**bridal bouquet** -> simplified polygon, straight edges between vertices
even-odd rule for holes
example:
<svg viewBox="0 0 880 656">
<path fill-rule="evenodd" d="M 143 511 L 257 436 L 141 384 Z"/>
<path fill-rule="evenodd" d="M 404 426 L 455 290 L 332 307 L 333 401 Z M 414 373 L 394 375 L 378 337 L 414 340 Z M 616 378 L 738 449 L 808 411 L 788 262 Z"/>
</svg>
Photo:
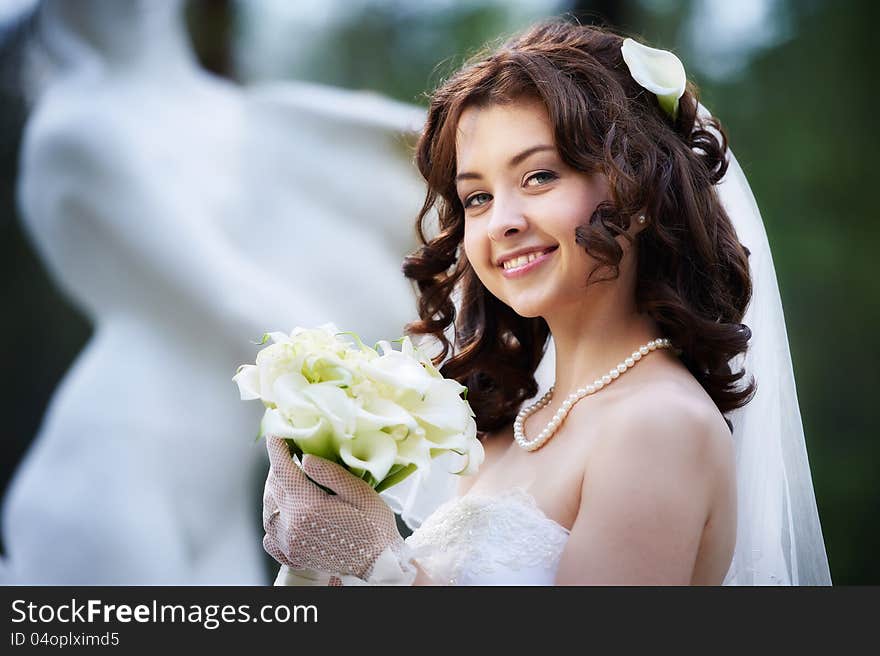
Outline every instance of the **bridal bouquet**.
<svg viewBox="0 0 880 656">
<path fill-rule="evenodd" d="M 466 399 L 467 388 L 441 375 L 430 360 L 405 336 L 398 352 L 386 340 L 378 343 L 380 351 L 363 344 L 357 334 L 338 331 L 334 325 L 326 324 L 314 329 L 295 328 L 289 335 L 268 332 L 261 343 L 274 342 L 257 353 L 255 364 L 241 365 L 233 379 L 238 385 L 242 400 L 261 399 L 266 408 L 258 435 L 274 435 L 286 439 L 294 455 L 312 454 L 338 463 L 380 492 L 401 481 L 418 469 L 427 472 L 432 458 L 451 451 L 465 457 L 466 463 L 458 474 L 472 474 L 483 461 L 483 449 L 476 437 L 474 414 Z"/>
</svg>

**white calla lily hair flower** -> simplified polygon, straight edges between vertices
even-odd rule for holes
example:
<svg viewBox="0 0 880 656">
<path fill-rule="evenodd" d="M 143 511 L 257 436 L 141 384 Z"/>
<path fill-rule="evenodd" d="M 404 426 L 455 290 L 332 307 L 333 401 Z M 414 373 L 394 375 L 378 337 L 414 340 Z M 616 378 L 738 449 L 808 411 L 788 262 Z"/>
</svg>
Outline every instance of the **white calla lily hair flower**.
<svg viewBox="0 0 880 656">
<path fill-rule="evenodd" d="M 625 38 L 621 48 L 622 56 L 634 80 L 645 89 L 655 94 L 661 107 L 674 121 L 677 117 L 680 99 L 684 93 L 687 81 L 685 70 L 681 60 L 670 51 L 648 47 L 630 38 Z"/>
</svg>

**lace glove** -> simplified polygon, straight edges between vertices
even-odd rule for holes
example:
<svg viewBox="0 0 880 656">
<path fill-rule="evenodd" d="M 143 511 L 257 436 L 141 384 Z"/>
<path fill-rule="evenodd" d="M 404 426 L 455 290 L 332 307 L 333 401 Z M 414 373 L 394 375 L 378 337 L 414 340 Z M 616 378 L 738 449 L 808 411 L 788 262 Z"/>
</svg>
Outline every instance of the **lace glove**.
<svg viewBox="0 0 880 656">
<path fill-rule="evenodd" d="M 293 461 L 284 439 L 269 435 L 266 439 L 270 462 L 263 502 L 264 549 L 283 566 L 275 585 L 366 585 L 410 585 L 417 573 L 410 560 L 407 546 L 398 532 L 393 512 L 369 485 L 340 466 L 325 459 L 305 454 L 302 469 Z M 336 492 L 335 496 L 327 493 L 307 478 Z"/>
</svg>

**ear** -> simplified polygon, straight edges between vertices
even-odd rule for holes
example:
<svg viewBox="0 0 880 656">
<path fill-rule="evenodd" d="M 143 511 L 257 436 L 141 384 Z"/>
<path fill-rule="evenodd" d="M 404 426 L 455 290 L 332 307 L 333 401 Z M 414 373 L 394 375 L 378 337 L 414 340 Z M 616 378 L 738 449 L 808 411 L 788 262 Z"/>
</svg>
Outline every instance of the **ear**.
<svg viewBox="0 0 880 656">
<path fill-rule="evenodd" d="M 632 217 L 630 221 L 630 225 L 627 232 L 633 238 L 650 224 L 651 221 L 644 207 L 639 212 Z"/>
</svg>

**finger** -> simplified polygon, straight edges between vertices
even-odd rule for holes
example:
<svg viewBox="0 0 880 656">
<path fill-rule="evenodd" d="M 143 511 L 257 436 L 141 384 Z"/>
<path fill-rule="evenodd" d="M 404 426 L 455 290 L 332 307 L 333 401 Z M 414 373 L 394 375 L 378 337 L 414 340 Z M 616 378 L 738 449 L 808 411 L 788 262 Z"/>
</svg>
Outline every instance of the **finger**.
<svg viewBox="0 0 880 656">
<path fill-rule="evenodd" d="M 277 541 L 274 537 L 267 533 L 263 539 L 263 547 L 266 552 L 267 553 L 280 564 L 289 566 L 290 567 L 296 567 L 281 549 Z"/>
<path fill-rule="evenodd" d="M 262 519 L 264 529 L 268 532 L 271 526 L 276 520 L 280 512 L 273 488 L 273 477 L 268 478 L 264 489 L 263 502 L 263 508 Z"/>
<path fill-rule="evenodd" d="M 341 466 L 328 460 L 307 453 L 303 460 L 303 469 L 308 476 L 318 483 L 333 490 L 340 498 L 359 509 L 369 507 L 372 503 L 373 497 L 378 495 L 370 485 L 358 478 Z"/>
<path fill-rule="evenodd" d="M 296 466 L 285 439 L 272 435 L 266 435 L 266 444 L 272 471 L 277 475 L 282 474 L 286 475 L 288 471 Z"/>
<path fill-rule="evenodd" d="M 269 476 L 266 480 L 266 486 L 263 491 L 263 529 L 268 533 L 277 534 L 277 529 L 276 525 L 281 515 L 281 508 L 278 504 L 278 494 L 283 502 L 284 496 L 284 490 L 279 489 L 271 470 Z"/>
<path fill-rule="evenodd" d="M 266 435 L 266 441 L 270 464 L 270 474 L 274 475 L 276 483 L 284 490 L 290 492 L 308 491 L 309 494 L 315 489 L 301 469 L 293 460 L 285 440 L 273 435 Z"/>
</svg>

